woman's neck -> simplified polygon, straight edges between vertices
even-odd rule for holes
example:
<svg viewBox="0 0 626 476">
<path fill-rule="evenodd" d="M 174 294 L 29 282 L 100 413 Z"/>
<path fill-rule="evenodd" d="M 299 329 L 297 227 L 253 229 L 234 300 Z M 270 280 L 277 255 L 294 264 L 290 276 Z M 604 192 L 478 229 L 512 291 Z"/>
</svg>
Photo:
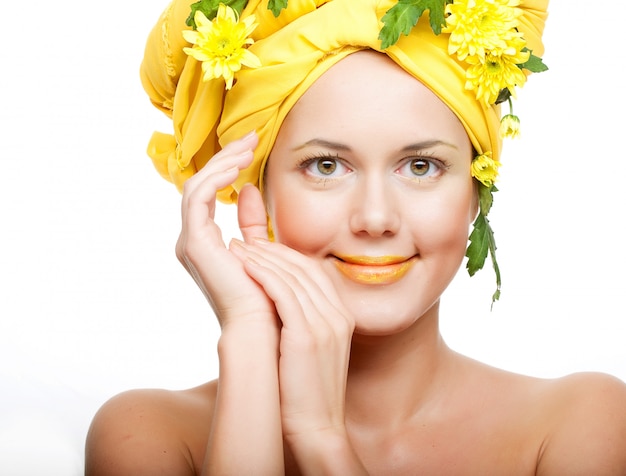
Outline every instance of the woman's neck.
<svg viewBox="0 0 626 476">
<path fill-rule="evenodd" d="M 439 305 L 437 303 L 412 326 L 404 331 L 390 336 L 369 336 L 355 335 L 353 340 L 346 396 L 346 409 L 348 420 L 393 426 L 402 422 L 429 404 L 433 397 L 439 393 L 449 380 L 455 353 L 448 348 L 440 335 L 438 320 Z"/>
</svg>

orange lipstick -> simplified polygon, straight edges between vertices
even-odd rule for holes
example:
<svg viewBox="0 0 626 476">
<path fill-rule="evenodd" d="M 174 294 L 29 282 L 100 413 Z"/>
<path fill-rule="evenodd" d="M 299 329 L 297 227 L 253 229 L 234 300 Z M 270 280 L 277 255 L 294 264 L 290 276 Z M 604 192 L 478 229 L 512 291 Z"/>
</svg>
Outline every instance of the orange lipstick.
<svg viewBox="0 0 626 476">
<path fill-rule="evenodd" d="M 353 281 L 362 284 L 382 285 L 394 283 L 398 281 L 404 276 L 417 260 L 416 256 L 409 258 L 397 256 L 382 256 L 378 257 L 362 256 L 342 256 L 335 260 L 334 262 L 338 269 L 347 277 Z"/>
</svg>

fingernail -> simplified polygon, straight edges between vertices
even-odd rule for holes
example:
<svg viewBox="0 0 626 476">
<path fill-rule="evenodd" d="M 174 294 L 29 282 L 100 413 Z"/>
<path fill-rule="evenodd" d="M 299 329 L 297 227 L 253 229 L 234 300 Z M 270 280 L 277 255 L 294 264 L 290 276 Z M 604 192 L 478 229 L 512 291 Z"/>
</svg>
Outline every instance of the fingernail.
<svg viewBox="0 0 626 476">
<path fill-rule="evenodd" d="M 236 238 L 232 238 L 230 242 L 231 244 L 242 248 L 244 247 L 244 242 Z"/>
<path fill-rule="evenodd" d="M 241 138 L 242 141 L 248 140 L 256 135 L 256 131 L 254 130 L 251 131 Z"/>
</svg>

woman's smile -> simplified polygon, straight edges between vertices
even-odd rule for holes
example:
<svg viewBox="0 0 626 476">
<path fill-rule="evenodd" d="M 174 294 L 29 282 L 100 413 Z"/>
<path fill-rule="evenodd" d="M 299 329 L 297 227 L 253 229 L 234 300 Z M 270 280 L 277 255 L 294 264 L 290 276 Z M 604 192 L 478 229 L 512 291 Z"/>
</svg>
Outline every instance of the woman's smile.
<svg viewBox="0 0 626 476">
<path fill-rule="evenodd" d="M 334 264 L 343 275 L 360 284 L 381 285 L 391 284 L 400 280 L 417 261 L 417 256 L 413 256 L 408 258 L 397 256 L 380 256 L 376 257 L 366 256 L 335 256 Z"/>
</svg>

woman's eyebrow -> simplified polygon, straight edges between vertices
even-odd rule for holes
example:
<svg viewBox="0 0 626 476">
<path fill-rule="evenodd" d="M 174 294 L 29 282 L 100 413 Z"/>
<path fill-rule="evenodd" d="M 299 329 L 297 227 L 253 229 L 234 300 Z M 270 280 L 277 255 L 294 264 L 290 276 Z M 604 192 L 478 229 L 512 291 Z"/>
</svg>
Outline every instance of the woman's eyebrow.
<svg viewBox="0 0 626 476">
<path fill-rule="evenodd" d="M 459 149 L 455 144 L 440 140 L 425 140 L 427 141 L 422 141 L 410 144 L 402 148 L 401 151 L 408 152 L 418 150 L 422 150 L 430 148 L 437 146 L 444 146 L 456 149 Z"/>
<path fill-rule="evenodd" d="M 351 151 L 350 147 L 344 144 L 334 142 L 324 139 L 316 138 L 310 140 L 299 146 L 292 149 L 295 151 L 300 150 L 306 147 L 311 146 L 320 146 L 326 148 L 343 151 Z"/>
</svg>

